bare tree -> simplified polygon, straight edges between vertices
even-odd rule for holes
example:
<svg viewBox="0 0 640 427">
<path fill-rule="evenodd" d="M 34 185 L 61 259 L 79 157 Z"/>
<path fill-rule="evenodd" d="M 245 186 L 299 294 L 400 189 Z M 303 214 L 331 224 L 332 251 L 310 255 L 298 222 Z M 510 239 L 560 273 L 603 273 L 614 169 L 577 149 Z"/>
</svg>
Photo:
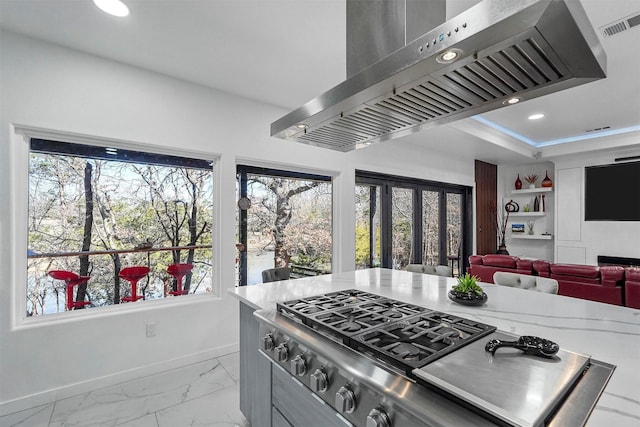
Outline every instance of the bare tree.
<svg viewBox="0 0 640 427">
<path fill-rule="evenodd" d="M 299 181 L 285 178 L 275 177 L 253 176 L 250 181 L 257 182 L 261 184 L 275 196 L 275 206 L 270 207 L 275 216 L 274 222 L 271 229 L 274 245 L 274 267 L 281 267 L 288 266 L 291 256 L 288 252 L 286 243 L 287 229 L 292 217 L 292 212 L 291 199 L 295 196 L 317 187 L 322 182 L 312 181 L 305 181 L 302 183 Z"/>
<path fill-rule="evenodd" d="M 189 237 L 189 246 L 193 246 L 197 244 L 199 238 L 208 230 L 210 226 L 207 221 L 203 221 L 202 225 L 198 228 L 198 205 L 197 201 L 199 200 L 202 186 L 202 180 L 207 176 L 201 172 L 188 169 L 180 169 L 185 178 L 189 183 L 190 194 L 191 198 L 191 213 L 188 221 Z M 188 265 L 194 263 L 195 249 L 192 248 L 188 250 L 187 261 Z M 184 290 L 188 292 L 191 286 L 192 273 L 190 273 L 185 277 Z"/>
<path fill-rule="evenodd" d="M 193 277 L 186 280 L 185 289 L 195 288 L 202 283 L 207 291 L 212 290 L 206 279 L 212 265 L 200 257 L 207 249 L 179 251 L 138 252 L 103 255 L 91 253 L 97 249 L 112 250 L 131 250 L 144 243 L 165 247 L 203 244 L 210 242 L 211 212 L 212 170 L 92 159 L 48 153 L 32 153 L 30 164 L 29 193 L 29 253 L 53 253 L 50 258 L 30 258 L 27 288 L 27 315 L 38 315 L 53 310 L 58 312 L 64 310 L 65 283 L 48 277 L 49 270 L 66 270 L 93 277 L 87 285 L 77 287 L 76 301 L 83 301 L 89 298 L 94 306 L 106 305 L 120 302 L 119 274 L 123 265 L 136 265 L 145 262 L 156 272 L 147 276 L 144 294 L 152 298 L 164 297 L 162 284 L 166 275 L 166 266 L 172 263 L 186 262 L 194 264 Z M 56 253 L 82 251 L 81 256 L 71 257 Z"/>
<path fill-rule="evenodd" d="M 81 251 L 88 252 L 91 246 L 93 221 L 93 199 L 92 176 L 92 165 L 87 161 L 85 165 L 84 174 L 85 215 L 83 238 Z M 80 263 L 80 267 L 79 276 L 88 276 L 90 263 L 88 255 L 82 255 L 79 257 Z M 76 302 L 81 302 L 85 300 L 87 286 L 86 282 L 78 286 L 76 297 Z M 85 306 L 80 305 L 80 309 Z"/>
<path fill-rule="evenodd" d="M 211 176 L 209 171 L 185 168 L 179 168 L 165 174 L 159 174 L 157 168 L 149 166 L 145 168 L 136 168 L 136 170 L 147 184 L 153 212 L 164 238 L 169 242 L 171 247 L 180 247 L 185 239 L 189 246 L 197 245 L 198 240 L 210 229 L 211 224 L 205 220 L 199 225 L 198 207 L 204 180 Z M 172 252 L 172 260 L 174 264 L 181 263 L 181 250 L 175 248 Z M 190 272 L 185 278 L 183 289 L 189 291 L 193 272 Z M 188 249 L 186 263 L 193 263 L 195 255 L 195 249 Z M 177 284 L 174 279 L 172 285 L 173 291 L 177 290 Z"/>
</svg>

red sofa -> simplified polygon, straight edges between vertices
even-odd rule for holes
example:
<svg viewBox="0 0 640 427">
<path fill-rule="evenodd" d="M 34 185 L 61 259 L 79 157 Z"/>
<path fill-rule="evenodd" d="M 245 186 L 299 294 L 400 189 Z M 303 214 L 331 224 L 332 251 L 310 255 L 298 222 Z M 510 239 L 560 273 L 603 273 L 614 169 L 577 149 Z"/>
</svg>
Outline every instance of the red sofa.
<svg viewBox="0 0 640 427">
<path fill-rule="evenodd" d="M 508 255 L 492 254 L 486 255 L 473 255 L 469 257 L 469 261 L 470 265 L 468 270 L 469 274 L 477 276 L 482 282 L 493 283 L 493 274 L 497 271 L 509 272 L 523 274 L 533 275 L 533 261 L 522 259 L 518 257 Z"/>
<path fill-rule="evenodd" d="M 630 267 L 625 269 L 625 306 L 633 308 L 640 309 L 640 267 Z"/>
<path fill-rule="evenodd" d="M 624 305 L 624 297 L 623 288 L 625 276 L 625 268 L 618 266 L 599 266 L 568 264 L 551 264 L 546 261 L 533 261 L 534 274 L 544 277 L 549 277 L 558 281 L 558 294 L 566 296 L 619 305 Z"/>
</svg>

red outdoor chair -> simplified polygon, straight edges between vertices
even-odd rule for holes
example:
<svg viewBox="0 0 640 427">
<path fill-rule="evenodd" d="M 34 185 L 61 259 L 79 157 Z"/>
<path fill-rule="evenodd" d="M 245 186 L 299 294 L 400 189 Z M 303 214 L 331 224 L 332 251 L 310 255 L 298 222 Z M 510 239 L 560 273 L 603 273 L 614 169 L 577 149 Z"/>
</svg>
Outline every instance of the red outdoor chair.
<svg viewBox="0 0 640 427">
<path fill-rule="evenodd" d="M 73 296 L 73 287 L 87 282 L 92 277 L 88 276 L 79 276 L 73 272 L 61 270 L 53 270 L 48 273 L 53 279 L 65 281 L 66 287 L 66 307 L 68 311 L 88 305 L 92 303 L 88 301 L 74 301 Z"/>
<path fill-rule="evenodd" d="M 193 266 L 192 264 L 173 264 L 167 267 L 167 272 L 177 280 L 177 290 L 169 292 L 171 295 L 177 296 L 185 294 L 182 287 L 182 278 L 192 270 Z"/>
<path fill-rule="evenodd" d="M 139 299 L 143 298 L 143 295 L 137 295 L 137 282 L 148 274 L 150 270 L 148 267 L 142 266 L 133 266 L 122 269 L 119 274 L 119 277 L 125 280 L 130 282 L 131 286 L 131 295 L 126 297 L 121 298 L 121 301 L 126 302 L 134 302 Z"/>
</svg>

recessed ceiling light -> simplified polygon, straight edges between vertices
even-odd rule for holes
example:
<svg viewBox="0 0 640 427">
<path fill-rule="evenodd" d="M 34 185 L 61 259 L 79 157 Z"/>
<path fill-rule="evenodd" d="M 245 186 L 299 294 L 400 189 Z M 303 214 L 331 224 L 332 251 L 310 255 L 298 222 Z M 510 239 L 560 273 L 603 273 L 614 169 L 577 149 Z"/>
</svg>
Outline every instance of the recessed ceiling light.
<svg viewBox="0 0 640 427">
<path fill-rule="evenodd" d="M 503 105 L 512 105 L 520 102 L 524 99 L 520 97 L 513 97 L 503 101 Z"/>
<path fill-rule="evenodd" d="M 93 0 L 94 4 L 99 8 L 105 12 L 114 16 L 121 17 L 127 16 L 129 14 L 129 10 L 127 6 L 123 2 L 119 0 Z"/>
<path fill-rule="evenodd" d="M 528 117 L 529 120 L 538 120 L 544 117 L 544 114 L 540 113 L 536 113 L 538 114 L 533 114 Z"/>
</svg>

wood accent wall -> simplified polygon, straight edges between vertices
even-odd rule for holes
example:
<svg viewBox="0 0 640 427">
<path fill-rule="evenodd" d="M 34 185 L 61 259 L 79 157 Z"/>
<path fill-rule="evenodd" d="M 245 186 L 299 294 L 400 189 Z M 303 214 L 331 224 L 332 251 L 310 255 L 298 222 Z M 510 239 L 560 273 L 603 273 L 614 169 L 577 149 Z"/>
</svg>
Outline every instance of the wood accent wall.
<svg viewBox="0 0 640 427">
<path fill-rule="evenodd" d="M 496 210 L 497 204 L 497 165 L 475 160 L 475 173 L 476 195 L 475 205 L 476 215 L 476 230 L 477 254 L 486 254 L 495 253 L 497 249 L 497 214 Z"/>
</svg>

